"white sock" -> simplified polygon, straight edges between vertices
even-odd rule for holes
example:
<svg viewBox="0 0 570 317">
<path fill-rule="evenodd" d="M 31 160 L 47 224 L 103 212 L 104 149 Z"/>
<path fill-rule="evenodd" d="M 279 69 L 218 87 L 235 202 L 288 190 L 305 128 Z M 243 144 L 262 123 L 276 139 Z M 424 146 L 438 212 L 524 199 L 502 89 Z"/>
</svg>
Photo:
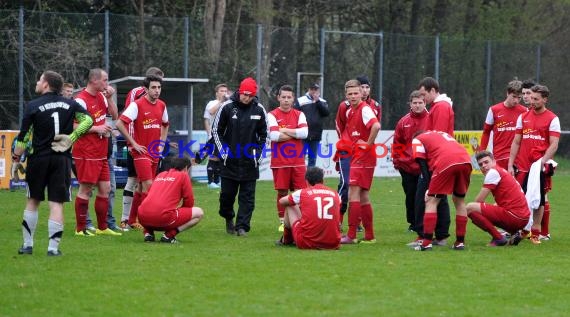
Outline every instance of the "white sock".
<svg viewBox="0 0 570 317">
<path fill-rule="evenodd" d="M 48 232 L 49 238 L 48 247 L 48 251 L 56 251 L 59 249 L 59 245 L 63 232 L 63 224 L 57 222 L 52 220 L 48 220 Z"/>
<path fill-rule="evenodd" d="M 125 185 L 123 195 L 123 208 L 122 212 L 121 221 L 128 221 L 132 204 L 133 196 L 134 192 L 136 188 L 136 178 L 134 177 L 128 177 L 127 182 Z"/>
<path fill-rule="evenodd" d="M 34 241 L 34 234 L 37 226 L 38 218 L 38 211 L 34 211 L 24 210 L 23 217 L 22 226 L 23 242 L 24 240 L 23 247 L 33 247 Z"/>
</svg>

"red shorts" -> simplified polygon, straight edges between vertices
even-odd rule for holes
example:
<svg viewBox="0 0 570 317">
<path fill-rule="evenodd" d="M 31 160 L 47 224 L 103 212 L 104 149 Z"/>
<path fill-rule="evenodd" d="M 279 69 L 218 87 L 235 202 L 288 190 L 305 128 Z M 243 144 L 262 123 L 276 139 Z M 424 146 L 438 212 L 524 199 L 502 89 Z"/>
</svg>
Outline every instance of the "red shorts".
<svg viewBox="0 0 570 317">
<path fill-rule="evenodd" d="M 368 191 L 371 187 L 372 181 L 373 179 L 374 167 L 355 167 L 351 165 L 350 171 L 349 184 L 351 186 L 357 186 Z"/>
<path fill-rule="evenodd" d="M 432 177 L 429 185 L 428 192 L 429 195 L 444 194 L 453 194 L 461 196 L 466 194 L 470 183 L 470 179 L 472 168 L 471 163 L 465 163 L 448 167 L 448 168 Z"/>
<path fill-rule="evenodd" d="M 156 173 L 158 166 L 158 161 L 147 157 L 138 157 L 134 159 L 134 163 L 137 176 L 138 180 L 141 181 L 153 180 L 156 175 Z"/>
<path fill-rule="evenodd" d="M 528 172 L 525 172 L 519 171 L 516 175 L 515 177 L 517 181 L 521 186 L 523 185 L 528 174 Z"/>
<path fill-rule="evenodd" d="M 156 209 L 146 208 L 141 205 L 139 208 L 138 215 L 141 225 L 148 229 L 162 231 L 166 231 L 177 228 L 184 224 L 188 223 L 192 218 L 192 207 L 184 207 L 156 212 Z"/>
<path fill-rule="evenodd" d="M 306 171 L 306 167 L 304 166 L 292 167 L 272 168 L 274 184 L 274 188 L 277 190 L 287 190 L 302 189 L 306 187 L 305 175 Z"/>
<path fill-rule="evenodd" d="M 312 241 L 305 239 L 303 233 L 302 229 L 300 225 L 300 219 L 292 225 L 293 238 L 298 249 L 327 249 L 334 250 L 339 249 L 340 245 L 340 240 L 336 241 L 332 241 L 325 243 L 316 243 Z"/>
<path fill-rule="evenodd" d="M 480 203 L 481 212 L 483 216 L 489 220 L 492 224 L 512 234 L 524 228 L 528 222 L 529 217 L 521 217 L 514 213 L 500 206 L 484 203 Z"/>
<path fill-rule="evenodd" d="M 104 159 L 98 160 L 85 159 L 79 158 L 75 158 L 74 161 L 75 161 L 76 169 L 78 175 L 76 175 L 79 183 L 86 184 L 95 184 L 99 182 L 106 181 L 110 181 L 110 174 L 108 160 Z"/>
<path fill-rule="evenodd" d="M 502 159 L 496 160 L 496 165 L 506 170 L 508 170 L 508 162 L 509 158 L 506 158 Z"/>
</svg>

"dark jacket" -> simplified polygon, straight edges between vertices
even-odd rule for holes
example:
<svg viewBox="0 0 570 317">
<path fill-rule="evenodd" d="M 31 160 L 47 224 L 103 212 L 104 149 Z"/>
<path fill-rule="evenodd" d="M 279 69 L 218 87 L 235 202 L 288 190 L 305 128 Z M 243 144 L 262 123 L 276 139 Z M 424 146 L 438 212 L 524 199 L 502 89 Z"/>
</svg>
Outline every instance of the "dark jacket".
<svg viewBox="0 0 570 317">
<path fill-rule="evenodd" d="M 219 109 L 214 119 L 212 126 L 212 136 L 222 159 L 223 167 L 220 174 L 224 177 L 240 181 L 254 180 L 259 178 L 259 167 L 264 149 L 267 145 L 268 141 L 268 129 L 266 112 L 262 104 L 259 104 L 256 97 L 250 104 L 246 105 L 239 102 L 239 93 L 235 92 Z"/>
<path fill-rule="evenodd" d="M 309 94 L 300 97 L 295 101 L 294 108 L 301 111 L 305 114 L 307 120 L 308 130 L 308 135 L 306 140 L 314 140 L 318 141 L 321 140 L 322 133 L 323 129 L 323 118 L 328 116 L 330 113 L 326 100 L 320 98 L 315 102 Z"/>
</svg>

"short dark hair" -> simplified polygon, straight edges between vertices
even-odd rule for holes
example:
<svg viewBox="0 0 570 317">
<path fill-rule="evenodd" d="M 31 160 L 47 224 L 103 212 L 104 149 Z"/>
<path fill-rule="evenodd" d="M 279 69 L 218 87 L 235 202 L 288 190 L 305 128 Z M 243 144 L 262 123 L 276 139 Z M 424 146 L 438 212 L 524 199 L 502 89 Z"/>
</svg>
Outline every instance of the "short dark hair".
<svg viewBox="0 0 570 317">
<path fill-rule="evenodd" d="M 288 85 L 285 85 L 281 86 L 278 92 L 278 95 L 282 95 L 280 94 L 284 91 L 289 91 L 293 93 L 294 91 L 292 86 Z"/>
<path fill-rule="evenodd" d="M 422 88 L 423 86 L 425 90 L 430 91 L 431 91 L 432 87 L 437 92 L 439 92 L 439 85 L 438 81 L 434 78 L 430 77 L 425 77 L 420 81 L 418 85 L 418 89 Z"/>
<path fill-rule="evenodd" d="M 152 75 L 148 76 L 143 80 L 143 85 L 145 88 L 149 88 L 150 84 L 150 82 L 154 81 L 158 81 L 158 82 L 162 83 L 162 78 L 158 76 Z"/>
<path fill-rule="evenodd" d="M 153 75 L 153 76 L 157 76 L 163 78 L 164 76 L 164 72 L 160 69 L 157 67 L 152 67 L 148 68 L 145 74 L 146 77 Z"/>
<path fill-rule="evenodd" d="M 548 98 L 549 96 L 549 90 L 547 86 L 543 85 L 536 85 L 531 88 L 532 93 L 533 92 L 538 93 L 543 97 L 541 98 Z"/>
<path fill-rule="evenodd" d="M 536 85 L 535 81 L 531 79 L 528 79 L 522 82 L 522 88 L 520 89 L 529 89 Z"/>
<path fill-rule="evenodd" d="M 491 152 L 487 151 L 480 151 L 482 152 L 478 152 L 475 157 L 476 159 L 476 161 L 478 161 L 486 157 L 490 157 L 493 161 L 494 160 L 494 156 Z"/>
<path fill-rule="evenodd" d="M 324 173 L 322 169 L 318 167 L 309 167 L 306 172 L 305 177 L 308 183 L 312 186 L 316 184 L 323 183 L 324 175 Z"/>
<path fill-rule="evenodd" d="M 63 85 L 63 77 L 58 73 L 54 71 L 48 70 L 49 71 L 45 71 L 42 75 L 44 79 L 48 84 L 49 87 L 51 91 L 59 93 L 61 92 Z"/>
<path fill-rule="evenodd" d="M 190 158 L 189 158 L 185 156 L 181 157 L 175 156 L 174 157 L 170 156 L 164 159 L 168 161 L 168 163 L 167 161 L 169 167 L 177 170 L 180 171 L 187 167 L 191 166 L 192 162 L 191 162 Z"/>
</svg>

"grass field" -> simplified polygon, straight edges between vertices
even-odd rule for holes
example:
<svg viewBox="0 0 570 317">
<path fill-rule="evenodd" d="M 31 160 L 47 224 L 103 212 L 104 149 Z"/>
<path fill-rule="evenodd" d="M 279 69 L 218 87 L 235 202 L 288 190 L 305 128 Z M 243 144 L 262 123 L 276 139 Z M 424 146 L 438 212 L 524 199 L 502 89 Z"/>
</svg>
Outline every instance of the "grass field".
<svg viewBox="0 0 570 317">
<path fill-rule="evenodd" d="M 217 215 L 218 193 L 198 183 L 194 188 L 197 204 L 205 209 L 205 218 L 197 227 L 179 235 L 180 245 L 143 243 L 141 232 L 127 232 L 121 237 L 104 237 L 82 238 L 73 236 L 75 219 L 71 204 L 66 204 L 66 226 L 61 246 L 64 256 L 50 259 L 44 254 L 47 247 L 47 206 L 42 204 L 36 237 L 35 252 L 32 256 L 19 256 L 16 251 L 21 244 L 21 220 L 25 199 L 25 192 L 0 191 L 0 316 L 328 316 L 567 316 L 570 309 L 570 259 L 568 241 L 570 171 L 565 160 L 555 177 L 554 191 L 549 195 L 552 203 L 551 230 L 553 239 L 535 247 L 525 240 L 517 247 L 487 248 L 490 237 L 469 222 L 467 234 L 467 249 L 461 252 L 440 246 L 432 252 L 414 252 L 404 245 L 415 237 L 406 230 L 403 196 L 399 178 L 375 178 L 371 195 L 375 212 L 375 222 L 378 244 L 343 246 L 339 251 L 301 251 L 294 248 L 275 247 L 273 243 L 279 237 L 272 182 L 259 182 L 251 233 L 245 238 L 226 235 L 223 219 Z M 470 199 L 478 192 L 483 178 L 474 175 L 469 195 Z M 329 185 L 336 186 L 336 179 L 327 179 Z M 115 205 L 121 207 L 121 190 Z"/>
</svg>

